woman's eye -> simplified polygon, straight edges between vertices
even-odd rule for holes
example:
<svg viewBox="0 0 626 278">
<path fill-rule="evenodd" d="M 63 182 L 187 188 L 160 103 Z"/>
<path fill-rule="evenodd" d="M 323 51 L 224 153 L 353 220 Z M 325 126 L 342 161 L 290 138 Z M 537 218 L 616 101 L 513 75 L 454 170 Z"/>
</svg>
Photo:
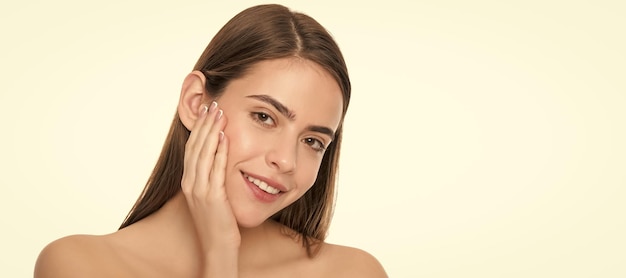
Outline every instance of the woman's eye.
<svg viewBox="0 0 626 278">
<path fill-rule="evenodd" d="M 265 113 L 261 112 L 253 112 L 252 115 L 253 119 L 258 122 L 264 125 L 265 126 L 272 126 L 274 125 L 274 121 L 272 117 Z"/>
<path fill-rule="evenodd" d="M 319 152 L 323 152 L 326 149 L 324 145 L 320 140 L 313 138 L 305 138 L 304 141 L 305 143 L 315 150 Z"/>
</svg>

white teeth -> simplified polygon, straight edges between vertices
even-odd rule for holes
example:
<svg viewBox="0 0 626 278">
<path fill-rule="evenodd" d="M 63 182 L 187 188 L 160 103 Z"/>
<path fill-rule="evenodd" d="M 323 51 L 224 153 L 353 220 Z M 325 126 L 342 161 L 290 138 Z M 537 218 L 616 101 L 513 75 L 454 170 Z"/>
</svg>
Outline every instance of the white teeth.
<svg viewBox="0 0 626 278">
<path fill-rule="evenodd" d="M 258 187 L 264 191 L 271 194 L 276 194 L 280 192 L 278 189 L 268 185 L 266 182 L 260 180 L 247 175 L 245 175 L 248 180 L 253 183 Z"/>
</svg>

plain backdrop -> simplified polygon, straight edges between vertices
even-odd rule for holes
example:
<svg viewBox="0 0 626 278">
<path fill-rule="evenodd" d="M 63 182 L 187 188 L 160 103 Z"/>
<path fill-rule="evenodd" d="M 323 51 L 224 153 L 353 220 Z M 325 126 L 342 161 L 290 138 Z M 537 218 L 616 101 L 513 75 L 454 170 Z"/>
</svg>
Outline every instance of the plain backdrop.
<svg viewBox="0 0 626 278">
<path fill-rule="evenodd" d="M 624 1 L 386 1 L 278 1 L 291 8 L 312 15 L 332 33 L 345 54 L 353 85 L 353 96 L 346 120 L 336 211 L 328 242 L 362 248 L 377 257 L 392 277 L 626 277 L 626 16 Z M 39 251 L 52 240 L 71 234 L 106 234 L 116 230 L 140 193 L 158 155 L 176 108 L 181 83 L 211 38 L 233 15 L 259 1 L 55 1 L 3 1 L 0 5 L 1 50 L 0 55 L 0 175 L 1 197 L 0 277 L 30 277 Z"/>
</svg>

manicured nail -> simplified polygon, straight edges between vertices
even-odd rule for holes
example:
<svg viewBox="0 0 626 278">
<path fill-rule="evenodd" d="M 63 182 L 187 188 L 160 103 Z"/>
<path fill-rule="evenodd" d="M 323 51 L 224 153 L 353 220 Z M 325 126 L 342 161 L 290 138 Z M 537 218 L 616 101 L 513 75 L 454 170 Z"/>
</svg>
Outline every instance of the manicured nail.
<svg viewBox="0 0 626 278">
<path fill-rule="evenodd" d="M 220 142 L 223 141 L 224 136 L 224 132 L 222 131 L 220 131 L 219 134 L 219 140 Z"/>
<path fill-rule="evenodd" d="M 208 112 L 213 112 L 216 108 L 218 106 L 217 102 L 213 101 L 211 104 L 210 108 L 209 108 Z"/>
<path fill-rule="evenodd" d="M 221 119 L 222 115 L 223 115 L 223 111 L 220 109 L 217 114 L 216 117 L 217 120 Z"/>
<path fill-rule="evenodd" d="M 201 109 L 200 110 L 201 114 L 206 114 L 209 108 L 205 105 L 202 105 Z"/>
</svg>

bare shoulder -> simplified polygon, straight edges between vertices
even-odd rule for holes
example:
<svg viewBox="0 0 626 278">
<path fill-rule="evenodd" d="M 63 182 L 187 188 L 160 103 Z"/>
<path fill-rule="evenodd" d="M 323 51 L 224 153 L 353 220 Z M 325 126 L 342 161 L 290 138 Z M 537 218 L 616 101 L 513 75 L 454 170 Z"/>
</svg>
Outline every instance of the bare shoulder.
<svg viewBox="0 0 626 278">
<path fill-rule="evenodd" d="M 325 270 L 329 275 L 327 276 L 340 277 L 388 277 L 381 263 L 371 254 L 363 250 L 356 248 L 345 246 L 324 243 L 320 251 L 320 258 L 328 268 Z"/>
<path fill-rule="evenodd" d="M 70 277 L 98 277 L 101 273 L 94 273 L 97 268 L 94 267 L 94 263 L 107 247 L 101 236 L 81 235 L 73 235 L 56 240 L 48 244 L 40 253 L 35 264 L 34 277 L 39 278 Z"/>
</svg>

